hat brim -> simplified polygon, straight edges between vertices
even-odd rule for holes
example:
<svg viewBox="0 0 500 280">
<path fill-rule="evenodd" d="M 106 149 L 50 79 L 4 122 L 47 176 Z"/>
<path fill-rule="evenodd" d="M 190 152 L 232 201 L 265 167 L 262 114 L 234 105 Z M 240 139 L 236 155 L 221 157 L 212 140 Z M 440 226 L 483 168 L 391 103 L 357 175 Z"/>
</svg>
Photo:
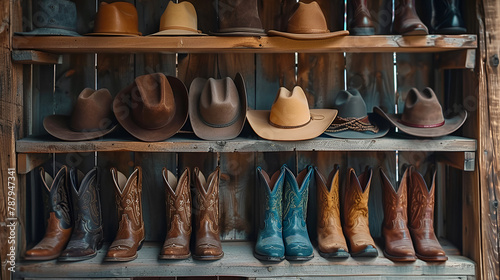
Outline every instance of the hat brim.
<svg viewBox="0 0 500 280">
<path fill-rule="evenodd" d="M 177 78 L 171 76 L 167 76 L 168 81 L 172 89 L 175 102 L 175 114 L 171 121 L 163 127 L 158 129 L 147 129 L 140 126 L 133 120 L 130 107 L 125 101 L 131 100 L 131 90 L 137 86 L 135 82 L 128 86 L 118 93 L 113 102 L 113 109 L 115 116 L 124 129 L 139 140 L 147 142 L 163 141 L 169 138 L 178 132 L 186 122 L 188 114 L 188 99 L 187 90 L 184 84 Z"/>
<path fill-rule="evenodd" d="M 159 31 L 159 32 L 148 35 L 149 36 L 206 36 L 208 35 L 200 32 L 202 31 L 193 31 L 177 29 L 169 29 L 167 30 Z"/>
<path fill-rule="evenodd" d="M 15 32 L 14 35 L 31 36 L 68 36 L 79 37 L 83 36 L 74 31 L 64 29 L 54 28 L 36 28 L 36 29 L 26 32 Z"/>
<path fill-rule="evenodd" d="M 340 36 L 344 36 L 349 35 L 349 31 L 348 30 L 344 30 L 332 32 L 324 33 L 291 33 L 274 30 L 270 30 L 266 33 L 270 36 L 278 36 L 287 38 L 291 39 L 304 40 L 327 39 Z"/>
<path fill-rule="evenodd" d="M 390 128 L 389 124 L 381 117 L 374 113 L 367 113 L 371 123 L 375 123 L 378 126 L 379 130 L 377 133 L 375 133 L 368 131 L 361 132 L 350 130 L 343 131 L 337 132 L 324 132 L 324 134 L 334 138 L 353 139 L 366 139 L 379 138 L 385 136 L 388 132 Z"/>
<path fill-rule="evenodd" d="M 322 116 L 322 118 L 313 118 L 307 125 L 297 128 L 279 128 L 271 125 L 269 122 L 270 110 L 249 110 L 247 113 L 247 119 L 250 125 L 256 134 L 262 138 L 270 140 L 287 141 L 295 141 L 312 139 L 322 134 L 329 126 L 336 116 L 338 111 L 335 109 L 311 109 L 310 112 L 312 116 Z"/>
<path fill-rule="evenodd" d="M 210 35 L 219 36 L 265 36 L 267 35 L 264 29 L 254 28 L 238 27 L 233 28 L 220 29 L 216 32 L 210 32 L 209 31 Z"/>
<path fill-rule="evenodd" d="M 61 140 L 70 141 L 78 141 L 89 140 L 102 137 L 107 134 L 112 132 L 117 126 L 117 124 L 113 124 L 107 129 L 95 131 L 84 131 L 78 132 L 70 129 L 70 116 L 64 115 L 51 115 L 44 118 L 43 123 L 44 128 L 49 134 Z"/>
<path fill-rule="evenodd" d="M 428 128 L 423 128 L 407 126 L 400 122 L 401 116 L 403 114 L 390 114 L 386 113 L 378 107 L 374 107 L 374 112 L 378 114 L 390 122 L 394 126 L 403 132 L 410 135 L 420 137 L 439 137 L 447 135 L 452 133 L 457 130 L 462 126 L 465 121 L 467 117 L 467 112 L 464 110 L 457 115 L 451 118 L 445 120 L 444 125 L 438 127 Z"/>
<path fill-rule="evenodd" d="M 189 115 L 191 126 L 195 135 L 204 140 L 226 140 L 235 138 L 240 134 L 243 128 L 246 118 L 247 101 L 246 90 L 243 78 L 240 73 L 237 73 L 234 80 L 238 93 L 240 101 L 240 110 L 236 120 L 232 125 L 225 127 L 215 127 L 207 125 L 202 119 L 199 109 L 199 103 L 200 97 L 207 80 L 203 78 L 196 78 L 191 84 L 189 92 Z"/>
</svg>

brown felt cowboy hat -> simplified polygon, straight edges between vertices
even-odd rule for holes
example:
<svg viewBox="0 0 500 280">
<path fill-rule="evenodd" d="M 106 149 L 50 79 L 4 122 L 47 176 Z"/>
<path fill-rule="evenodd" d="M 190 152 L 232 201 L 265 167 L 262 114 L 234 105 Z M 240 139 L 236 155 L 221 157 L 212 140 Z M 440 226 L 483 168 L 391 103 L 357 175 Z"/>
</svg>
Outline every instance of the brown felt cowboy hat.
<svg viewBox="0 0 500 280">
<path fill-rule="evenodd" d="M 175 3 L 172 1 L 170 1 L 161 17 L 160 22 L 160 31 L 150 35 L 153 36 L 189 36 L 206 35 L 197 29 L 197 15 L 196 11 L 194 7 L 190 2 L 186 1 L 179 3 Z"/>
<path fill-rule="evenodd" d="M 94 32 L 85 35 L 119 36 L 141 36 L 142 34 L 138 30 L 138 16 L 136 8 L 133 4 L 126 2 L 115 2 L 111 3 L 101 2 L 95 19 L 94 28 Z"/>
<path fill-rule="evenodd" d="M 257 135 L 265 139 L 271 140 L 290 141 L 305 140 L 314 138 L 322 134 L 329 126 L 337 114 L 337 109 L 309 109 L 307 99 L 303 90 L 300 86 L 295 86 L 291 92 L 284 87 L 280 87 L 270 111 L 268 110 L 249 110 L 247 113 L 247 118 L 250 125 Z"/>
<path fill-rule="evenodd" d="M 134 82 L 118 93 L 113 102 L 113 111 L 119 123 L 133 136 L 143 141 L 162 141 L 176 134 L 182 127 L 187 120 L 188 112 L 188 103 L 187 90 L 184 84 L 179 79 L 170 76 L 166 76 L 162 73 L 155 73 L 140 76 L 136 78 Z"/>
<path fill-rule="evenodd" d="M 94 139 L 101 137 L 113 131 L 116 127 L 116 122 L 112 110 L 112 105 L 113 99 L 109 91 L 105 89 L 94 90 L 86 87 L 78 96 L 76 103 L 70 116 L 64 115 L 51 115 L 44 118 L 43 125 L 46 131 L 53 136 L 62 140 L 71 141 L 78 141 Z"/>
<path fill-rule="evenodd" d="M 410 135 L 421 137 L 439 137 L 452 133 L 461 127 L 467 118 L 467 113 L 464 109 L 456 116 L 449 118 L 445 118 L 443 114 L 442 108 L 434 92 L 431 88 L 427 87 L 422 91 L 413 88 L 409 91 L 405 101 L 404 110 L 402 114 L 388 114 L 378 107 L 374 107 L 374 111 L 389 121 L 394 126 L 400 130 Z"/>
<path fill-rule="evenodd" d="M 217 32 L 210 32 L 210 34 L 220 36 L 266 36 L 265 30 L 264 30 L 259 16 L 257 0 L 219 0 L 218 3 L 219 27 Z"/>
<path fill-rule="evenodd" d="M 235 138 L 239 135 L 245 123 L 247 103 L 246 91 L 244 81 L 241 74 L 237 73 L 234 80 L 229 77 L 222 79 L 213 79 L 195 78 L 191 84 L 189 92 L 189 114 L 191 125 L 195 134 L 200 138 L 207 140 L 223 140 Z"/>
<path fill-rule="evenodd" d="M 319 5 L 316 1 L 307 4 L 302 2 L 297 3 L 295 10 L 289 18 L 286 32 L 274 30 L 268 30 L 268 36 L 280 36 L 292 39 L 306 40 L 317 39 L 326 39 L 339 36 L 348 35 L 349 31 L 345 30 L 330 32 L 328 29 L 325 17 Z"/>
</svg>

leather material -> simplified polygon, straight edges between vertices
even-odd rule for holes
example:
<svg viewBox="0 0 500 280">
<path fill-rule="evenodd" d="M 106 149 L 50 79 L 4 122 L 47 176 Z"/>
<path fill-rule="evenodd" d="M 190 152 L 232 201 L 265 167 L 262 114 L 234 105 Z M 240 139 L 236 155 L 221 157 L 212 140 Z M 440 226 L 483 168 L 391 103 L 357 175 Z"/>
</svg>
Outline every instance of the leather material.
<svg viewBox="0 0 500 280">
<path fill-rule="evenodd" d="M 268 261 L 281 261 L 284 259 L 285 249 L 283 241 L 283 225 L 282 221 L 283 217 L 283 187 L 285 179 L 285 171 L 284 167 L 274 173 L 271 178 L 260 166 L 256 168 L 260 181 L 261 188 L 259 193 L 263 195 L 264 199 L 259 201 L 261 213 L 259 221 L 259 230 L 254 252 L 254 256 L 258 259 Z"/>
<path fill-rule="evenodd" d="M 186 259 L 191 255 L 189 245 L 192 231 L 191 222 L 191 202 L 190 179 L 189 169 L 185 168 L 178 181 L 171 172 L 164 168 L 163 171 L 163 178 L 165 183 L 167 208 L 167 235 L 160 254 L 160 259 Z"/>
<path fill-rule="evenodd" d="M 445 253 L 435 235 L 433 226 L 434 208 L 434 201 L 435 179 L 436 173 L 433 174 L 430 189 L 426 184 L 421 174 L 412 167 L 410 167 L 410 173 L 409 200 L 410 204 L 408 213 L 409 217 L 409 223 L 408 225 L 417 257 L 425 261 L 445 261 L 448 259 Z"/>
<path fill-rule="evenodd" d="M 343 234 L 340 217 L 339 181 L 339 169 L 337 165 L 329 175 L 327 182 L 316 167 L 315 169 L 317 188 L 317 201 L 318 205 L 317 226 L 318 247 L 320 255 L 324 257 L 336 257 L 345 258 L 349 257 L 348 249 L 345 238 Z"/>
<path fill-rule="evenodd" d="M 415 252 L 407 225 L 408 221 L 407 208 L 407 196 L 408 168 L 402 176 L 397 192 L 381 168 L 380 170 L 380 175 L 383 192 L 383 200 L 384 218 L 382 226 L 382 232 L 385 242 L 384 255 L 389 259 L 396 262 L 407 261 L 415 261 L 416 259 Z"/>
<path fill-rule="evenodd" d="M 62 166 L 55 176 L 53 180 L 47 172 L 42 168 L 40 168 L 40 174 L 42 183 L 48 195 L 48 200 L 49 216 L 46 231 L 42 240 L 30 250 L 26 251 L 25 256 L 25 260 L 49 260 L 57 258 L 62 252 L 69 240 L 73 229 L 72 204 L 71 198 L 67 188 L 67 166 Z"/>
<path fill-rule="evenodd" d="M 220 168 L 217 166 L 214 172 L 211 173 L 206 180 L 199 168 L 195 167 L 194 171 L 195 189 L 196 190 L 195 197 L 195 204 L 193 208 L 195 215 L 195 249 L 193 253 L 193 258 L 200 260 L 215 260 L 220 259 L 224 256 L 220 239 L 219 214 L 219 194 Z"/>
<path fill-rule="evenodd" d="M 107 261 L 129 261 L 137 258 L 137 252 L 141 247 L 145 237 L 145 232 L 142 211 L 142 168 L 136 167 L 132 174 L 127 178 L 123 174 L 118 172 L 115 168 L 111 168 L 111 172 L 115 188 L 116 199 L 115 200 L 120 218 L 118 232 L 108 251 L 104 260 Z"/>
<path fill-rule="evenodd" d="M 428 30 L 419 17 L 415 9 L 415 0 L 395 0 L 394 19 L 392 27 L 392 31 L 394 34 L 407 35 L 428 35 Z"/>
<path fill-rule="evenodd" d="M 309 260 L 313 258 L 313 248 L 308 234 L 306 222 L 309 186 L 313 170 L 312 165 L 302 171 L 295 177 L 293 173 L 285 166 L 284 204 L 283 223 L 283 237 L 285 248 L 285 256 L 287 260 Z"/>
<path fill-rule="evenodd" d="M 87 173 L 83 179 L 79 180 L 78 175 L 78 170 L 73 167 L 70 171 L 70 182 L 73 200 L 74 210 L 75 227 L 71 236 L 71 239 L 59 258 L 60 261 L 76 261 L 88 259 L 95 257 L 103 242 L 103 233 L 101 211 L 101 206 L 99 192 L 99 173 L 97 167 Z"/>
<path fill-rule="evenodd" d="M 367 5 L 368 0 L 351 0 L 346 2 L 348 2 L 349 32 L 353 35 L 375 35 L 375 30 L 371 15 Z"/>
<path fill-rule="evenodd" d="M 466 33 L 465 23 L 463 19 L 462 15 L 460 11 L 460 0 L 433 0 L 434 15 L 433 24 L 434 33 L 441 34 L 459 34 Z"/>
<path fill-rule="evenodd" d="M 373 257 L 377 256 L 378 252 L 376 248 L 375 243 L 370 233 L 369 225 L 368 206 L 369 194 L 372 175 L 372 171 L 369 167 L 357 177 L 353 168 L 349 168 L 348 172 L 345 192 L 343 212 L 344 228 L 344 233 L 349 242 L 351 256 Z"/>
</svg>

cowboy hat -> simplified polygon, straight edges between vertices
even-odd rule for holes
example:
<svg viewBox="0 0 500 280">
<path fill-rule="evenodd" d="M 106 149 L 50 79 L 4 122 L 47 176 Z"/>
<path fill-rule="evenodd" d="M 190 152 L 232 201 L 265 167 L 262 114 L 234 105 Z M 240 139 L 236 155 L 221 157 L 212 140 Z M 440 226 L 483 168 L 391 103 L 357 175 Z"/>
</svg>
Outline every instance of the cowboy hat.
<svg viewBox="0 0 500 280">
<path fill-rule="evenodd" d="M 161 17 L 160 22 L 160 31 L 150 35 L 153 36 L 176 36 L 183 35 L 181 36 L 207 35 L 200 32 L 202 31 L 197 30 L 197 14 L 193 4 L 187 1 L 176 3 L 170 1 Z"/>
<path fill-rule="evenodd" d="M 184 84 L 179 79 L 170 76 L 166 76 L 162 73 L 155 73 L 140 76 L 136 78 L 134 82 L 118 93 L 113 102 L 113 110 L 118 121 L 131 135 L 143 141 L 162 141 L 176 134 L 182 127 L 187 120 L 188 112 L 188 103 L 187 90 Z"/>
<path fill-rule="evenodd" d="M 366 105 L 361 95 L 357 89 L 340 90 L 335 99 L 333 108 L 338 110 L 338 114 L 327 130 L 326 129 L 325 134 L 332 137 L 350 139 L 350 138 L 359 139 L 366 139 L 382 137 L 387 134 L 389 127 L 384 121 L 380 121 L 381 118 L 377 115 L 373 113 L 367 113 Z"/>
<path fill-rule="evenodd" d="M 70 116 L 64 115 L 51 115 L 44 118 L 43 125 L 46 131 L 53 136 L 62 140 L 71 141 L 79 141 L 93 139 L 101 137 L 113 131 L 117 127 L 112 110 L 112 105 L 113 99 L 109 91 L 105 89 L 94 90 L 86 87 L 78 96 L 76 103 Z"/>
<path fill-rule="evenodd" d="M 218 32 L 210 32 L 210 34 L 220 36 L 265 36 L 266 34 L 264 30 L 259 16 L 257 0 L 218 0 L 219 27 Z"/>
<path fill-rule="evenodd" d="M 195 134 L 200 138 L 207 140 L 223 140 L 235 138 L 239 135 L 245 123 L 247 103 L 245 85 L 241 74 L 237 73 L 234 80 L 228 77 L 221 79 L 213 79 L 195 78 L 191 84 L 189 92 L 189 113 L 191 125 Z"/>
<path fill-rule="evenodd" d="M 298 2 L 295 10 L 288 20 L 287 32 L 285 32 L 274 30 L 268 30 L 268 36 L 281 36 L 293 39 L 299 39 L 303 40 L 312 39 L 326 39 L 338 36 L 348 35 L 349 31 L 345 30 L 330 32 L 328 29 L 325 17 L 319 5 L 316 1 L 314 1 L 308 4 L 302 2 Z"/>
<path fill-rule="evenodd" d="M 141 36 L 142 34 L 138 30 L 138 16 L 136 8 L 133 4 L 126 2 L 115 2 L 111 3 L 101 2 L 95 19 L 94 32 L 85 35 L 121 36 Z"/>
<path fill-rule="evenodd" d="M 374 111 L 390 122 L 393 126 L 397 127 L 402 131 L 410 135 L 421 137 L 438 137 L 450 134 L 460 128 L 467 118 L 467 113 L 464 109 L 457 115 L 451 118 L 445 119 L 443 113 L 442 108 L 434 92 L 431 88 L 427 87 L 421 92 L 415 88 L 410 89 L 405 100 L 404 110 L 402 114 L 392 114 L 386 113 L 378 107 L 374 107 Z"/>
<path fill-rule="evenodd" d="M 250 125 L 257 135 L 265 139 L 272 140 L 291 141 L 312 139 L 323 133 L 331 123 L 337 114 L 337 110 L 333 109 L 309 109 L 306 96 L 303 90 L 300 86 L 295 86 L 291 92 L 284 87 L 280 87 L 270 111 L 268 110 L 249 110 L 247 113 L 247 118 Z"/>
</svg>

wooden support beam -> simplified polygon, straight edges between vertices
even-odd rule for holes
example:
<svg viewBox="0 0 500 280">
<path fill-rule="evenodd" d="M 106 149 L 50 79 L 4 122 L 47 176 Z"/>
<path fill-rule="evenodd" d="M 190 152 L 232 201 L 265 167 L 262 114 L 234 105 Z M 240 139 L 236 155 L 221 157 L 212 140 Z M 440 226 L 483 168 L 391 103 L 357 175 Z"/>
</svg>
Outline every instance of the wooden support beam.
<svg viewBox="0 0 500 280">
<path fill-rule="evenodd" d="M 438 63 L 438 67 L 442 69 L 474 69 L 476 62 L 476 49 L 468 49 L 466 50 L 462 50 L 447 52 L 437 53 L 436 56 Z"/>
<path fill-rule="evenodd" d="M 48 53 L 40 51 L 30 50 L 12 50 L 12 59 L 13 63 L 28 64 L 62 64 L 62 56 L 57 54 Z"/>
<path fill-rule="evenodd" d="M 35 168 L 41 165 L 51 158 L 51 154 L 18 154 L 17 157 L 17 173 L 20 174 L 26 174 L 28 173 Z"/>
<path fill-rule="evenodd" d="M 474 171 L 475 169 L 475 152 L 454 152 L 452 153 L 441 153 L 438 157 L 438 161 L 444 162 L 445 163 L 455 168 L 465 171 Z"/>
</svg>

